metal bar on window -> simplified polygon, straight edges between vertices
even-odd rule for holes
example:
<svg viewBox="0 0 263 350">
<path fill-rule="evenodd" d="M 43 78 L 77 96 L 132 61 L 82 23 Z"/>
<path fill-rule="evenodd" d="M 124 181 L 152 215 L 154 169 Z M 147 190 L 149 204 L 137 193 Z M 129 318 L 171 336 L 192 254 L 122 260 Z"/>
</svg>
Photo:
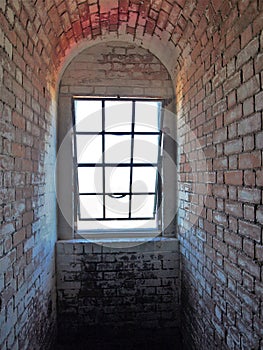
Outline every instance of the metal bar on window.
<svg viewBox="0 0 263 350">
<path fill-rule="evenodd" d="M 134 138 L 135 120 L 135 101 L 132 101 L 132 122 L 131 141 L 131 151 L 130 170 L 130 176 L 129 193 L 130 191 L 129 200 L 129 218 L 131 218 L 132 197 L 132 190 L 133 172 L 133 164 L 134 146 Z"/>
<path fill-rule="evenodd" d="M 162 180 L 161 173 L 162 169 L 161 162 L 161 153 L 162 139 L 162 135 L 163 115 L 163 105 L 161 105 L 161 112 L 159 109 L 159 119 L 158 117 L 159 123 L 159 129 L 161 130 L 160 132 L 158 146 L 158 153 L 157 162 L 158 162 L 156 178 L 156 184 L 155 199 L 154 203 L 153 214 L 156 215 L 156 211 L 158 214 L 158 210 L 160 206 L 162 198 Z"/>
<path fill-rule="evenodd" d="M 106 211 L 105 194 L 105 156 L 105 102 L 103 99 L 102 104 L 102 162 L 103 170 L 102 168 L 103 184 L 103 217 L 105 220 L 106 215 Z"/>
<path fill-rule="evenodd" d="M 80 221 L 123 221 L 146 220 L 153 220 L 155 219 L 154 215 L 153 217 L 141 217 L 123 218 L 79 218 Z"/>
<path fill-rule="evenodd" d="M 158 165 L 158 163 L 120 163 L 84 163 L 80 163 L 76 165 L 78 166 L 76 167 L 98 167 L 100 168 L 105 166 L 106 167 L 144 167 L 157 167 Z"/>
<path fill-rule="evenodd" d="M 74 188 L 74 200 L 73 204 L 74 218 L 74 231 L 78 230 L 77 229 L 76 225 L 77 221 L 77 218 L 80 217 L 80 205 L 79 190 L 78 171 L 77 172 L 78 167 L 77 156 L 77 150 L 76 129 L 76 119 L 75 112 L 76 114 L 75 105 L 75 101 L 72 99 L 71 105 L 72 111 L 73 135 L 73 160 L 74 170 L 73 168 L 74 176 L 73 174 L 74 182 L 73 184 Z"/>
<path fill-rule="evenodd" d="M 121 193 L 116 192 L 112 193 L 112 192 L 80 192 L 79 195 L 101 195 L 105 194 L 107 196 L 116 195 L 120 195 L 125 196 L 130 195 L 130 192 L 119 192 Z M 132 195 L 155 195 L 156 192 L 133 192 Z"/>
<path fill-rule="evenodd" d="M 109 135 L 120 136 L 131 135 L 131 132 L 117 132 L 112 131 L 90 132 L 86 131 L 84 132 L 76 131 L 76 135 L 104 135 L 102 134 Z M 139 131 L 135 132 L 134 130 L 134 135 L 143 135 L 141 136 L 147 135 L 151 135 L 155 136 L 156 135 L 160 135 L 160 132 L 137 132 Z"/>
</svg>

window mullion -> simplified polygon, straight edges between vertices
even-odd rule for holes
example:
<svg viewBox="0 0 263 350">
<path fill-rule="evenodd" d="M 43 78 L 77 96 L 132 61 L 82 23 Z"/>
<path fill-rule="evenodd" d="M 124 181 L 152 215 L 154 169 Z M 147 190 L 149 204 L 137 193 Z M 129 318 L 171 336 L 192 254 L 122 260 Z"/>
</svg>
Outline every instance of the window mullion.
<svg viewBox="0 0 263 350">
<path fill-rule="evenodd" d="M 157 164 L 158 162 L 157 170 L 156 179 L 155 198 L 153 212 L 153 216 L 155 216 L 157 212 L 157 220 L 157 221 L 162 220 L 161 215 L 162 217 L 162 214 L 159 210 L 162 200 L 162 178 L 161 174 L 162 170 L 162 162 L 161 151 L 163 139 L 163 135 L 162 131 L 163 127 L 163 102 L 161 105 L 161 110 L 159 110 L 159 131 L 160 129 L 159 136 L 158 149 L 158 153 Z"/>
<path fill-rule="evenodd" d="M 132 197 L 132 190 L 133 172 L 133 164 L 134 146 L 134 139 L 135 121 L 135 101 L 133 101 L 132 104 L 132 121 L 131 140 L 131 151 L 130 170 L 130 176 L 129 193 L 130 193 L 129 198 L 129 218 L 131 218 Z"/>
<path fill-rule="evenodd" d="M 106 217 L 106 207 L 105 200 L 106 202 L 105 193 L 105 154 L 105 102 L 106 101 L 102 100 L 102 169 L 103 175 L 102 173 L 103 179 L 103 218 L 104 220 Z"/>
<path fill-rule="evenodd" d="M 76 225 L 78 216 L 81 217 L 80 206 L 79 186 L 79 182 L 78 178 L 79 178 L 78 170 L 77 149 L 77 145 L 76 124 L 76 109 L 75 102 L 76 101 L 72 100 L 72 107 L 73 137 L 73 165 L 74 165 L 73 169 L 74 175 L 73 173 L 74 185 L 75 189 L 74 190 L 74 204 L 73 208 L 74 214 L 74 231 L 78 230 Z"/>
</svg>

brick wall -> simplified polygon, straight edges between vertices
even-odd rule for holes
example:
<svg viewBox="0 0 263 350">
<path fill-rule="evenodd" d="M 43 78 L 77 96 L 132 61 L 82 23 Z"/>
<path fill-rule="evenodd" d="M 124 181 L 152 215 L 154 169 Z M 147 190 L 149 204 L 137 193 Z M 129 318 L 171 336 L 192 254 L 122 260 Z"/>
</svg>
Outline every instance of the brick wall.
<svg viewBox="0 0 263 350">
<path fill-rule="evenodd" d="M 61 80 L 60 87 L 60 95 L 64 96 L 68 95 L 72 96 L 76 95 L 97 96 L 116 96 L 125 97 L 129 96 L 142 97 L 151 97 L 171 99 L 174 95 L 173 91 L 172 82 L 167 70 L 159 60 L 149 51 L 132 44 L 117 41 L 115 42 L 109 42 L 95 45 L 85 50 L 75 57 L 66 69 Z"/>
<path fill-rule="evenodd" d="M 182 260 L 182 326 L 185 332 L 185 342 L 188 348 L 199 349 L 259 349 L 263 347 L 262 298 L 263 293 L 262 284 L 262 145 L 262 77 L 263 60 L 262 3 L 255 1 L 213 1 L 207 12 L 201 16 L 200 23 L 194 30 L 194 37 L 186 43 L 181 58 L 182 66 L 178 69 L 177 84 L 177 101 L 179 120 L 179 131 L 183 145 L 181 159 L 181 176 L 180 233 Z M 205 162 L 201 162 L 202 158 L 195 156 L 202 149 Z M 201 208 L 200 215 L 196 215 L 198 204 Z M 204 178 L 207 166 L 207 186 Z M 187 132 L 185 123 L 191 128 Z"/>
<path fill-rule="evenodd" d="M 196 140 L 179 125 L 184 147 L 182 157 L 182 182 L 180 219 L 183 278 L 183 328 L 189 348 L 218 348 L 245 349 L 262 347 L 262 130 L 262 2 L 254 0 L 197 1 L 193 0 L 156 1 L 139 4 L 137 0 L 105 1 L 35 1 L 34 6 L 28 1 L 2 0 L 0 4 L 0 58 L 1 168 L 0 172 L 1 190 L 1 241 L 0 256 L 1 262 L 0 289 L 1 296 L 0 327 L 0 344 L 2 348 L 26 348 L 28 343 L 41 340 L 46 333 L 44 322 L 51 325 L 48 308 L 52 287 L 52 268 L 54 220 L 51 214 L 52 192 L 44 174 L 51 174 L 48 165 L 53 163 L 54 139 L 52 132 L 50 102 L 56 98 L 52 88 L 58 81 L 58 72 L 77 46 L 111 39 L 133 42 L 148 49 L 160 58 L 174 78 L 177 101 L 177 117 L 191 127 L 205 153 L 209 172 L 209 186 L 193 185 L 193 180 L 201 176 L 202 162 L 197 163 L 195 151 L 190 154 Z M 197 216 L 194 208 L 201 207 L 205 198 L 205 208 Z M 50 147 L 41 141 L 53 140 Z M 32 334 L 25 341 L 24 334 Z M 40 318 L 44 320 L 38 328 Z"/>
<path fill-rule="evenodd" d="M 37 35 L 41 23 L 36 15 L 35 9 L 29 6 L 29 2 L 1 1 L 0 6 L 0 163 L 0 324 L 0 349 L 48 349 L 50 337 L 54 333 L 55 311 L 54 252 L 56 234 L 55 201 L 53 181 L 53 172 L 55 156 L 55 121 L 50 86 L 47 81 L 48 67 L 44 57 L 49 49 L 45 47 L 46 34 Z"/>
<path fill-rule="evenodd" d="M 162 238 L 141 244 L 123 248 L 124 243 L 117 243 L 120 249 L 102 244 L 91 243 L 86 240 L 62 241 L 57 241 L 57 266 L 58 320 L 60 339 L 66 343 L 77 334 L 79 342 L 89 339 L 92 345 L 92 338 L 98 334 L 101 339 L 110 335 L 107 341 L 109 348 L 120 348 L 120 343 L 128 349 L 133 340 L 132 331 L 136 331 L 137 341 L 142 345 L 148 346 L 156 334 L 161 334 L 163 343 L 171 346 L 178 336 L 179 320 L 179 296 L 180 290 L 178 241 L 174 239 L 166 239 Z M 126 337 L 130 331 L 130 338 L 122 338 L 125 333 Z M 141 339 L 138 338 L 138 332 L 141 332 Z"/>
</svg>

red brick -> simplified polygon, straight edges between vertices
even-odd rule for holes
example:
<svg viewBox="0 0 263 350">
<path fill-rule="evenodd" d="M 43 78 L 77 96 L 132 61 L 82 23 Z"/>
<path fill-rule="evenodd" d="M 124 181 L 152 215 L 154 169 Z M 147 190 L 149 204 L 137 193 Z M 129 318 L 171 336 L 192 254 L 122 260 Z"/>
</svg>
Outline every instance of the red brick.
<svg viewBox="0 0 263 350">
<path fill-rule="evenodd" d="M 263 225 L 263 206 L 259 206 L 261 207 L 258 207 L 256 213 L 256 217 L 258 222 Z"/>
<path fill-rule="evenodd" d="M 243 181 L 243 175 L 242 171 L 229 171 L 231 172 L 227 172 L 223 175 L 225 175 L 225 183 L 229 185 L 235 185 L 237 186 L 242 185 Z"/>
<path fill-rule="evenodd" d="M 213 194 L 217 199 L 217 197 L 222 198 L 227 198 L 227 187 L 223 185 L 214 185 L 213 188 Z"/>
<path fill-rule="evenodd" d="M 257 243 L 255 247 L 256 253 L 256 259 L 261 262 L 263 261 L 263 245 L 258 245 Z"/>
<path fill-rule="evenodd" d="M 237 55 L 240 49 L 240 41 L 238 37 L 225 51 L 224 58 L 224 65 L 228 63 L 233 57 Z"/>
<path fill-rule="evenodd" d="M 248 81 L 242 84 L 237 90 L 237 98 L 238 102 L 241 101 L 245 100 L 247 98 L 257 93 L 260 89 L 260 84 L 259 75 L 256 75 Z"/>
<path fill-rule="evenodd" d="M 258 54 L 254 61 L 255 63 L 255 72 L 256 74 L 262 71 L 263 69 L 263 53 L 259 54 Z"/>
<path fill-rule="evenodd" d="M 216 170 L 226 170 L 228 167 L 228 161 L 227 157 L 223 157 L 221 158 L 215 158 L 213 161 L 213 169 Z"/>
<path fill-rule="evenodd" d="M 239 169 L 253 169 L 261 166 L 261 155 L 260 151 L 254 151 L 256 152 L 248 153 L 244 153 L 239 155 Z"/>
<path fill-rule="evenodd" d="M 215 224 L 227 227 L 228 224 L 226 215 L 222 213 L 214 211 L 213 214 L 213 221 Z"/>
<path fill-rule="evenodd" d="M 237 58 L 236 68 L 239 69 L 243 64 L 249 60 L 249 59 L 254 57 L 258 51 L 259 47 L 259 43 L 258 38 L 255 38 L 251 41 L 250 41 L 248 45 L 238 53 Z"/>
<path fill-rule="evenodd" d="M 245 30 L 242 34 L 241 32 L 241 48 L 243 48 L 251 41 L 252 37 L 252 27 L 250 24 Z"/>
<path fill-rule="evenodd" d="M 227 260 L 225 260 L 224 264 L 224 268 L 227 274 L 228 274 L 236 281 L 241 281 L 242 279 L 242 277 L 240 269 L 238 269 L 238 267 Z"/>
<path fill-rule="evenodd" d="M 228 125 L 242 118 L 242 105 L 240 104 L 236 106 L 228 111 L 224 114 L 224 125 Z"/>
<path fill-rule="evenodd" d="M 168 14 L 166 12 L 162 11 L 160 11 L 159 16 L 157 22 L 158 27 L 162 29 L 164 28 L 167 23 L 168 18 Z"/>
<path fill-rule="evenodd" d="M 244 207 L 244 217 L 246 220 L 253 221 L 255 220 L 255 207 L 253 205 L 249 205 L 245 204 Z"/>
<path fill-rule="evenodd" d="M 239 218 L 243 217 L 243 212 L 242 205 L 241 203 L 233 202 L 226 202 L 225 205 L 225 212 L 230 215 L 232 215 Z"/>
<path fill-rule="evenodd" d="M 257 186 L 263 186 L 263 170 L 258 170 L 256 173 L 256 182 Z"/>
<path fill-rule="evenodd" d="M 250 186 L 254 187 L 255 185 L 256 180 L 256 176 L 255 172 L 250 170 L 246 170 L 245 172 L 244 170 L 244 182 L 245 186 Z"/>
<path fill-rule="evenodd" d="M 255 98 L 255 110 L 258 111 L 262 111 L 263 109 L 263 91 L 262 91 L 256 95 Z"/>
<path fill-rule="evenodd" d="M 215 143 L 215 144 L 223 142 L 227 140 L 227 128 L 220 128 L 222 129 L 215 130 L 214 134 L 213 135 L 213 143 Z"/>
<path fill-rule="evenodd" d="M 263 132 L 259 133 L 256 135 L 256 148 L 259 149 L 263 149 Z"/>
<path fill-rule="evenodd" d="M 25 130 L 25 119 L 16 112 L 14 111 L 12 114 L 12 119 L 13 125 L 17 127 L 22 130 Z"/>
<path fill-rule="evenodd" d="M 237 249 L 241 249 L 242 247 L 242 238 L 236 233 L 231 231 L 225 230 L 224 235 L 224 241 L 228 244 Z"/>
<path fill-rule="evenodd" d="M 242 140 L 240 139 L 236 139 L 238 140 L 233 140 L 229 141 L 224 144 L 224 153 L 227 155 L 234 154 L 238 154 L 242 152 Z"/>
<path fill-rule="evenodd" d="M 243 102 L 243 116 L 247 116 L 252 114 L 254 111 L 254 104 L 253 97 L 251 97 L 247 99 Z"/>
<path fill-rule="evenodd" d="M 253 259 L 255 258 L 255 242 L 251 240 L 244 238 L 243 243 L 243 250 L 247 255 Z"/>
<path fill-rule="evenodd" d="M 261 129 L 261 117 L 260 113 L 257 113 L 252 116 L 242 120 L 238 123 L 238 134 L 242 136 L 248 134 L 252 133 L 256 131 L 260 131 Z"/>
<path fill-rule="evenodd" d="M 18 231 L 13 234 L 13 244 L 15 248 L 18 244 L 19 244 L 24 241 L 25 237 L 25 230 L 23 227 L 22 229 Z"/>
<path fill-rule="evenodd" d="M 238 190 L 238 199 L 243 202 L 258 204 L 261 202 L 261 191 L 258 189 L 242 188 Z"/>
<path fill-rule="evenodd" d="M 260 266 L 255 264 L 255 262 L 254 262 L 246 256 L 245 255 L 240 253 L 240 254 L 238 257 L 238 265 L 253 276 L 259 279 L 260 277 Z"/>
</svg>

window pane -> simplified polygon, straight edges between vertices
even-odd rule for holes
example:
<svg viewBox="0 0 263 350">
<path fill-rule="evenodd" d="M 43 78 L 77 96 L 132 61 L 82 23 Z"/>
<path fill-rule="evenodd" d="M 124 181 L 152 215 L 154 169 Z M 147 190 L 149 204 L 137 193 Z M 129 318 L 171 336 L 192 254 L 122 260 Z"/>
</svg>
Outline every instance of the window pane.
<svg viewBox="0 0 263 350">
<path fill-rule="evenodd" d="M 132 102 L 130 101 L 105 101 L 105 130 L 108 131 L 122 131 L 131 132 L 132 118 Z"/>
<path fill-rule="evenodd" d="M 157 167 L 134 167 L 133 170 L 133 175 L 132 192 L 155 192 L 156 186 Z"/>
<path fill-rule="evenodd" d="M 154 203 L 155 195 L 133 195 L 132 198 L 132 204 L 131 208 L 132 214 L 132 218 L 136 218 L 151 217 L 153 216 Z"/>
<path fill-rule="evenodd" d="M 131 136 L 129 135 L 118 136 L 114 135 L 105 135 L 105 162 L 108 163 L 125 163 L 130 162 L 131 150 Z"/>
<path fill-rule="evenodd" d="M 98 135 L 76 135 L 77 145 L 77 162 L 80 163 L 101 163 L 102 161 L 102 136 Z"/>
<path fill-rule="evenodd" d="M 135 135 L 134 138 L 134 163 L 157 163 L 158 159 L 159 141 L 159 135 Z"/>
<path fill-rule="evenodd" d="M 103 217 L 103 197 L 98 195 L 88 195 L 90 196 L 84 195 L 80 195 L 80 218 L 83 219 L 94 219 L 98 218 L 102 219 Z"/>
<path fill-rule="evenodd" d="M 129 192 L 130 174 L 130 168 L 128 167 L 113 167 L 109 168 L 105 168 L 105 182 L 106 192 L 114 193 L 118 193 Z"/>
<path fill-rule="evenodd" d="M 109 196 L 106 196 L 105 200 L 106 210 L 106 218 L 117 218 L 115 219 L 122 218 L 128 218 L 129 216 L 129 197 L 128 195 L 122 198 L 113 198 Z"/>
<path fill-rule="evenodd" d="M 82 168 L 83 167 L 79 168 L 78 169 L 78 176 L 79 192 L 82 193 L 99 193 L 103 192 L 102 179 L 102 168 L 94 167 L 86 168 L 88 167 Z"/>
<path fill-rule="evenodd" d="M 76 127 L 76 131 L 80 132 L 82 131 L 97 132 L 101 131 L 102 127 L 102 102 L 100 101 L 82 100 L 75 100 L 75 111 Z"/>
<path fill-rule="evenodd" d="M 159 118 L 161 106 L 161 102 L 151 102 L 145 101 L 147 102 L 136 102 L 135 113 L 135 132 L 149 132 L 158 131 L 160 126 L 159 125 Z"/>
</svg>

